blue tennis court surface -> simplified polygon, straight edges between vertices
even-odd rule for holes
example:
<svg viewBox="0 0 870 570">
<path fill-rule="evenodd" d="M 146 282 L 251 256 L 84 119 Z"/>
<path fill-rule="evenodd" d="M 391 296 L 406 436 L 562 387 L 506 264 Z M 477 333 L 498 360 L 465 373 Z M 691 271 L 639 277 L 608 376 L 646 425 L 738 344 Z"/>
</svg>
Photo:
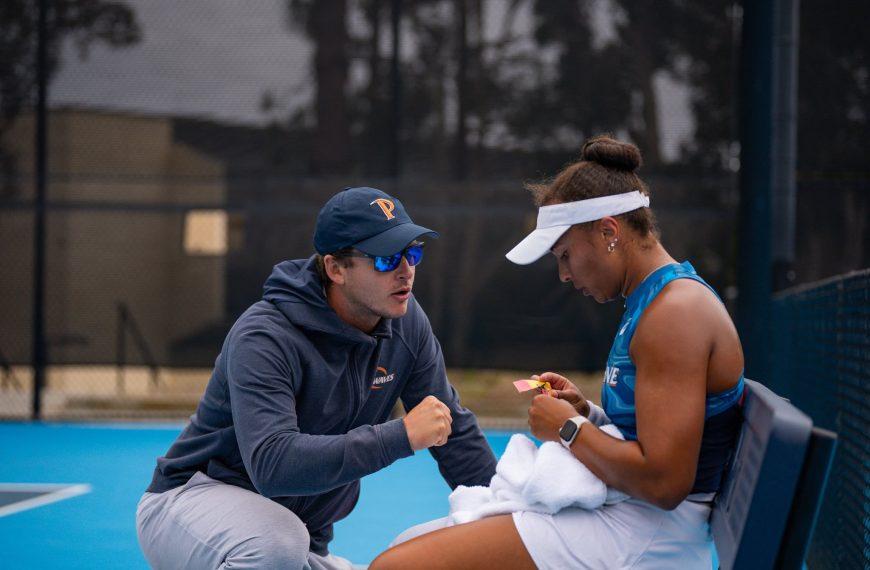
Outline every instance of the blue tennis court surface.
<svg viewBox="0 0 870 570">
<path fill-rule="evenodd" d="M 181 425 L 159 426 L 135 424 L 101 425 L 0 423 L 0 484 L 42 483 L 67 484 L 83 492 L 0 517 L 0 549 L 3 569 L 148 568 L 137 544 L 134 519 L 137 502 L 150 480 L 156 457 L 163 454 L 181 429 Z M 332 551 L 357 563 L 369 563 L 401 531 L 412 525 L 447 514 L 449 489 L 439 474 L 435 462 L 427 452 L 419 452 L 363 480 L 360 501 L 351 516 L 336 525 Z M 503 432 L 490 432 L 486 435 L 497 456 L 503 452 L 511 434 Z"/>
</svg>

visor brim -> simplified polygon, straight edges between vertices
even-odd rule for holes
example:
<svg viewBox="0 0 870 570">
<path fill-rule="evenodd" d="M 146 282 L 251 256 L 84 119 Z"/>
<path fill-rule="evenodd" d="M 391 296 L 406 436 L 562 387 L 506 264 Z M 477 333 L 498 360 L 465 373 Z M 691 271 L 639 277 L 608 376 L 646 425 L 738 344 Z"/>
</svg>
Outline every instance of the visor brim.
<svg viewBox="0 0 870 570">
<path fill-rule="evenodd" d="M 561 225 L 542 229 L 536 229 L 514 247 L 511 251 L 506 254 L 506 258 L 512 262 L 519 265 L 527 265 L 536 261 L 548 253 L 552 247 L 565 232 L 570 229 L 571 225 Z"/>
</svg>

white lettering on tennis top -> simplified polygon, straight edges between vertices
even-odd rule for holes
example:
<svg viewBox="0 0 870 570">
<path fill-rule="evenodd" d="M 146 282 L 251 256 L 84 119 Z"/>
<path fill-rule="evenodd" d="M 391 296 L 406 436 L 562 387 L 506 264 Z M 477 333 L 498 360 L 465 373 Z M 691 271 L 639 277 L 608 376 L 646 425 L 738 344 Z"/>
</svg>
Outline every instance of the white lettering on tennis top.
<svg viewBox="0 0 870 570">
<path fill-rule="evenodd" d="M 604 383 L 611 387 L 616 386 L 617 382 L 617 378 L 619 371 L 619 367 L 607 367 L 605 373 L 604 379 Z"/>
</svg>

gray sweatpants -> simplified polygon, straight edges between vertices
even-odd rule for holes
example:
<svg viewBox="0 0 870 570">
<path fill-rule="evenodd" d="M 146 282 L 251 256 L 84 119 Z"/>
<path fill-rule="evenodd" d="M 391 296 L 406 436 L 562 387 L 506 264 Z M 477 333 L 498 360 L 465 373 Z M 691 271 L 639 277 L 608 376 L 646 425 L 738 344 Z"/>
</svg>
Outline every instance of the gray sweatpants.
<svg viewBox="0 0 870 570">
<path fill-rule="evenodd" d="M 325 557 L 309 552 L 309 535 L 303 522 L 290 510 L 256 493 L 215 480 L 202 473 L 197 473 L 183 486 L 161 493 L 145 493 L 139 502 L 136 519 L 139 544 L 149 564 L 157 570 L 182 569 L 264 569 L 349 570 L 354 567 L 347 560 L 331 554 Z"/>
</svg>

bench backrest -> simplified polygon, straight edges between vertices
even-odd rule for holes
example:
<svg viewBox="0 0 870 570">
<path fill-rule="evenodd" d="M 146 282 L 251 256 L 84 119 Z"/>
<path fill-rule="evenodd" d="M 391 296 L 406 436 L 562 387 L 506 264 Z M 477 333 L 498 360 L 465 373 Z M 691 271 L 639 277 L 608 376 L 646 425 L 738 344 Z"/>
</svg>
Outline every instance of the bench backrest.
<svg viewBox="0 0 870 570">
<path fill-rule="evenodd" d="M 711 515 L 711 526 L 721 568 L 801 568 L 821 501 L 837 437 L 833 433 L 813 428 L 811 419 L 788 402 L 757 382 L 747 380 L 747 391 L 744 403 L 744 420 L 734 457 Z"/>
</svg>

